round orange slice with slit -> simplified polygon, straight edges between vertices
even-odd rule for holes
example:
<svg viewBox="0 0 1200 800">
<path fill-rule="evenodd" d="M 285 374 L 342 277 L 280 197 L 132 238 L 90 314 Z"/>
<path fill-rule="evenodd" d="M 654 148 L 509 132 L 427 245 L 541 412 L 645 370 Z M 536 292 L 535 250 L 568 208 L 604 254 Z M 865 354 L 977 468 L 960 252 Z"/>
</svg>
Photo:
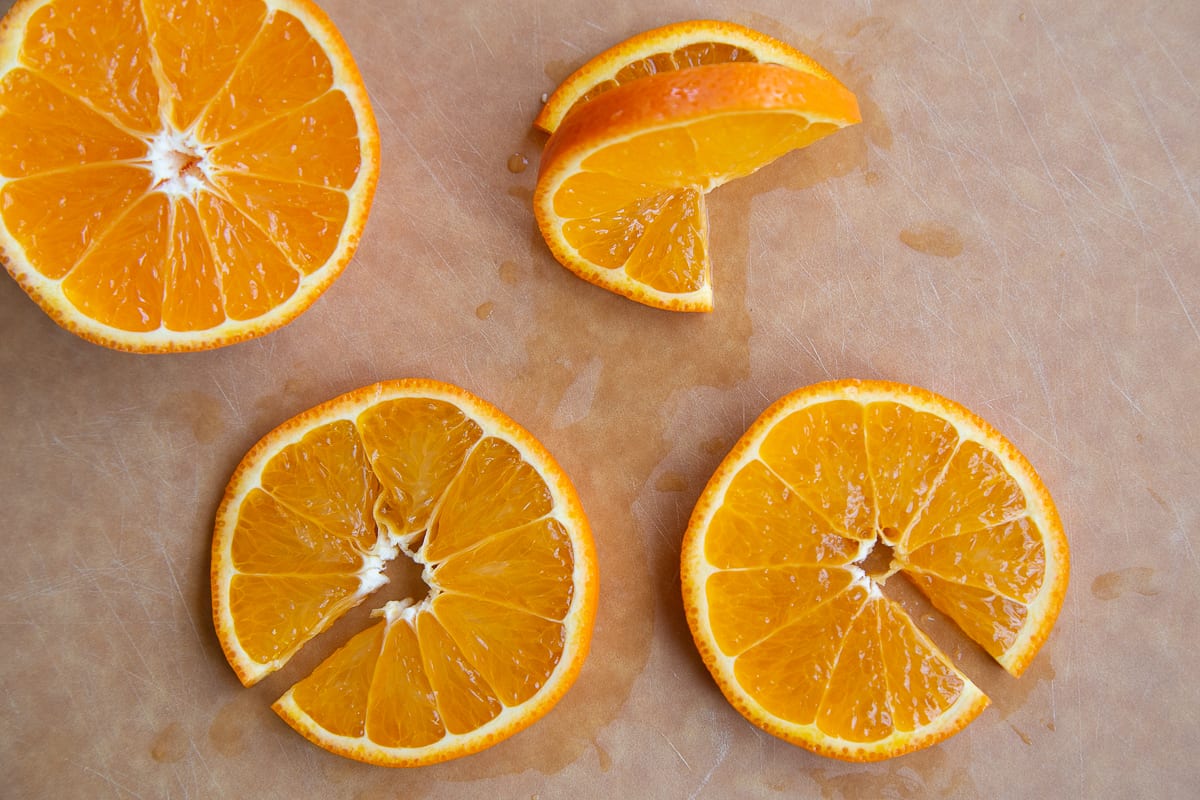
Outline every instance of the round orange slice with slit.
<svg viewBox="0 0 1200 800">
<path fill-rule="evenodd" d="M 141 0 L 19 0 L 4 19 L 0 41 L 0 247 L 7 269 L 30 296 L 60 325 L 91 341 L 121 350 L 151 352 L 207 349 L 255 337 L 282 326 L 310 306 L 348 264 L 365 224 L 379 170 L 379 139 L 366 90 L 346 45 L 326 15 L 311 0 Z"/>
<path fill-rule="evenodd" d="M 650 75 L 702 65 L 736 62 L 774 63 L 826 78 L 833 78 L 827 71 L 810 57 L 783 42 L 736 23 L 716 20 L 692 20 L 671 24 L 636 35 L 595 56 L 563 81 L 547 99 L 533 125 L 548 133 L 553 133 L 568 113 L 607 90 Z"/>
<path fill-rule="evenodd" d="M 733 62 L 692 67 L 645 76 L 602 92 L 564 117 L 543 150 L 534 199 L 535 218 L 548 247 L 561 264 L 587 281 L 649 306 L 678 311 L 709 311 L 713 307 L 705 194 L 726 182 L 748 175 L 792 150 L 806 146 L 860 119 L 856 97 L 834 78 L 775 64 Z"/>
<path fill-rule="evenodd" d="M 296 416 L 264 437 L 238 466 L 217 514 L 212 561 L 214 623 L 225 654 L 241 680 L 248 686 L 280 667 L 306 643 L 385 583 L 384 566 L 393 558 L 410 558 L 421 568 L 427 596 L 389 601 L 374 612 L 379 621 L 353 638 L 274 703 L 275 710 L 298 731 L 327 750 L 370 763 L 400 767 L 434 763 L 484 749 L 533 723 L 554 705 L 577 676 L 588 649 L 597 600 L 597 564 L 588 524 L 570 481 L 546 450 L 525 430 L 489 404 L 458 388 L 426 380 L 384 382 L 357 390 Z"/>
<path fill-rule="evenodd" d="M 901 572 L 1014 676 L 1021 673 L 1047 638 L 1064 600 L 1069 562 L 1067 543 L 1051 497 L 1032 466 L 999 432 L 965 408 L 923 389 L 879 381 L 846 380 L 814 385 L 783 397 L 756 421 L 719 466 L 696 506 L 682 546 L 682 584 L 687 619 L 702 657 L 725 696 L 750 721 L 773 734 L 826 756 L 861 761 L 889 758 L 936 743 L 964 727 L 984 709 L 988 699 L 879 587 L 895 572 Z M 887 568 L 876 572 L 864 563 L 876 548 L 886 553 Z"/>
</svg>

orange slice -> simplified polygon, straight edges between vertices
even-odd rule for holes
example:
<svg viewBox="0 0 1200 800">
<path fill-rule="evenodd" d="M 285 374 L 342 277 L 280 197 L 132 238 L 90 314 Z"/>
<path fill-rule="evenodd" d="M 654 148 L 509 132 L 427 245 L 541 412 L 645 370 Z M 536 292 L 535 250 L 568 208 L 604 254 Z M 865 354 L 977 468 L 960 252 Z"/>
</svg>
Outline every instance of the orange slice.
<svg viewBox="0 0 1200 800">
<path fill-rule="evenodd" d="M 1015 676 L 1021 673 L 1048 636 L 1062 604 L 1068 577 L 1068 547 L 1052 499 L 1032 466 L 998 431 L 963 407 L 923 389 L 885 382 L 845 380 L 815 385 L 787 395 L 762 414 L 723 461 L 700 497 L 683 542 L 682 583 L 687 619 L 703 659 L 725 696 L 749 721 L 780 737 L 821 754 L 851 760 L 879 760 L 934 744 L 966 726 L 985 706 L 988 700 L 878 587 L 896 570 L 905 573 L 931 600 Z M 863 563 L 876 547 L 890 553 L 890 565 L 880 574 Z"/>
<path fill-rule="evenodd" d="M 152 352 L 208 349 L 261 335 L 284 325 L 313 303 L 349 262 L 365 224 L 379 169 L 379 139 L 366 91 L 346 45 L 326 15 L 309 0 L 219 0 L 183 3 L 171 0 L 18 0 L 0 27 L 0 247 L 8 272 L 55 322 L 90 341 L 121 350 Z"/>
<path fill-rule="evenodd" d="M 774 63 L 829 79 L 831 75 L 810 57 L 783 42 L 736 23 L 714 20 L 694 20 L 671 24 L 636 35 L 595 56 L 563 81 L 549 97 L 533 125 L 548 133 L 553 133 L 566 115 L 581 104 L 610 89 L 650 75 L 696 66 L 734 62 Z"/>
<path fill-rule="evenodd" d="M 422 567 L 428 596 L 388 602 L 374 613 L 381 621 L 359 634 L 280 698 L 273 707 L 290 725 L 324 749 L 370 763 L 395 766 L 427 764 L 475 752 L 517 732 L 545 714 L 573 682 L 587 653 L 597 596 L 596 559 L 588 525 L 571 482 L 544 448 L 526 431 L 490 405 L 460 389 L 425 379 L 382 383 L 356 390 L 294 417 L 263 438 L 237 467 L 218 512 L 213 545 L 212 586 L 215 627 L 227 659 L 246 686 L 282 666 L 299 648 L 385 583 L 384 565 L 402 552 Z"/>
<path fill-rule="evenodd" d="M 565 117 L 544 148 L 534 198 L 534 209 L 540 232 L 558 261 L 583 279 L 647 305 L 678 311 L 710 311 L 712 303 L 705 194 L 723 183 L 750 174 L 791 150 L 805 146 L 860 119 L 855 96 L 832 77 L 772 64 L 731 62 L 653 74 L 604 91 Z"/>
</svg>

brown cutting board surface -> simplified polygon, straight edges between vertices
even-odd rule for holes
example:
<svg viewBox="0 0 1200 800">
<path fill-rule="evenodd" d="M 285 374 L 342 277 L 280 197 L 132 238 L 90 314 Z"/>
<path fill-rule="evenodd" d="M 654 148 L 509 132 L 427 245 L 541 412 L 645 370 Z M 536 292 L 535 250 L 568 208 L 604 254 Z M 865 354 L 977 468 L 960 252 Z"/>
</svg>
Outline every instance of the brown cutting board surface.
<svg viewBox="0 0 1200 800">
<path fill-rule="evenodd" d="M 506 4 L 324 0 L 361 66 L 380 124 L 384 166 L 363 245 L 343 277 L 299 320 L 266 338 L 208 353 L 142 357 L 107 351 L 60 330 L 7 277 L 0 281 L 0 632 L 0 766 L 7 798 L 313 797 L 356 798 L 1189 797 L 1199 783 L 1200 673 L 1193 648 L 1200 604 L 1200 136 L 1200 3 L 1135 0 L 1066 3 L 808 2 L 596 4 L 579 0 Z M 591 655 L 575 687 L 543 721 L 484 754 L 408 772 L 363 765 L 317 750 L 270 713 L 269 703 L 335 644 L 320 643 L 256 688 L 243 689 L 222 657 L 211 623 L 208 572 L 212 519 L 225 482 L 243 453 L 273 426 L 313 404 L 371 381 L 421 375 L 459 384 L 495 403 L 541 438 L 575 480 L 597 536 L 603 592 Z M 894 581 L 888 583 L 994 701 L 967 730 L 938 746 L 881 764 L 855 765 L 824 759 L 759 732 L 724 702 L 693 649 L 682 613 L 677 574 L 681 532 L 705 481 L 730 445 L 771 401 L 793 388 L 832 377 L 881 377 L 925 386 L 960 401 L 995 424 L 1029 456 L 1056 498 L 1073 551 L 1071 586 L 1055 632 L 1021 680 L 1011 679 Z M 584 283 L 557 265 L 537 235 L 530 208 L 543 136 L 530 130 L 541 97 L 592 54 L 647 27 L 700 16 L 746 23 L 809 51 L 859 94 L 865 122 L 715 192 L 710 209 L 717 310 L 687 317 L 642 307 Z M 330 632 L 342 639 L 367 618 L 364 607 Z"/>
</svg>

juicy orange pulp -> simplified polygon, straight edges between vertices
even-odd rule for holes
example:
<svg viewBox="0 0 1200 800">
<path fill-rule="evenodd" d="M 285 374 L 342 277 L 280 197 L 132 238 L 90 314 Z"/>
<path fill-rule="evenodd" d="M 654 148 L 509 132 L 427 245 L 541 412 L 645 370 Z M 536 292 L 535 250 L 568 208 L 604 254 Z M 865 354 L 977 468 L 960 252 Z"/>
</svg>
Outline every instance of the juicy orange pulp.
<svg viewBox="0 0 1200 800">
<path fill-rule="evenodd" d="M 791 150 L 805 146 L 859 119 L 854 97 L 835 80 L 776 65 L 731 63 L 658 74 L 607 90 L 568 115 L 547 143 L 543 156 L 534 202 L 540 230 L 558 260 L 585 279 L 644 303 L 673 310 L 706 311 L 712 307 L 704 194 L 722 184 L 753 172 Z"/>
<path fill-rule="evenodd" d="M 877 582 L 901 570 L 943 611 L 1015 676 L 1022 671 L 1049 634 L 1066 588 L 1067 548 L 1052 502 L 1033 469 L 994 429 L 964 409 L 923 390 L 879 382 L 844 381 L 814 386 L 785 398 L 763 414 L 721 466 L 699 501 L 684 544 L 684 591 L 690 623 L 702 654 L 726 695 L 748 718 L 770 731 L 824 754 L 853 759 L 884 758 L 927 745 L 960 729 L 984 708 L 986 699 L 896 605 L 882 595 Z M 878 541 L 891 548 L 891 562 L 879 575 L 864 563 Z"/>
<path fill-rule="evenodd" d="M 3 49 L 12 53 L 0 82 L 0 114 L 10 122 L 0 127 L 0 214 L 8 270 L 57 321 L 86 337 L 125 350 L 201 349 L 256 335 L 279 326 L 309 305 L 349 260 L 364 222 L 378 167 L 377 136 L 366 95 L 345 46 L 323 13 L 307 0 L 290 0 L 274 9 L 261 2 L 180 2 L 161 0 L 25 0 L 7 16 Z"/>
<path fill-rule="evenodd" d="M 293 726 L 325 748 L 370 762 L 397 765 L 428 763 L 477 750 L 524 727 L 547 711 L 574 677 L 585 655 L 595 601 L 595 565 L 587 525 L 567 479 L 529 435 L 459 389 L 421 381 L 366 387 L 283 425 L 246 457 L 219 512 L 213 564 L 214 613 L 226 656 L 247 685 L 281 666 L 297 649 L 384 583 L 383 566 L 402 551 L 421 567 L 428 597 L 389 602 L 375 613 L 384 619 L 356 637 L 281 698 L 275 708 Z"/>
</svg>

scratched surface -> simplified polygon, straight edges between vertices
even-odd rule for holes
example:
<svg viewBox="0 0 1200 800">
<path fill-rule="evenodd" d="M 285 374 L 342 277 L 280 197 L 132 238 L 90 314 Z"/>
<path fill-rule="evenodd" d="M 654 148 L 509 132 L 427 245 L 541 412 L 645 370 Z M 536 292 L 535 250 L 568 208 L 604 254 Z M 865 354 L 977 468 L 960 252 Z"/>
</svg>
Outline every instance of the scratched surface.
<svg viewBox="0 0 1200 800">
<path fill-rule="evenodd" d="M 0 280 L 0 631 L 0 769 L 8 798 L 391 797 L 1186 797 L 1199 785 L 1200 673 L 1193 652 L 1200 598 L 1200 264 L 1200 48 L 1200 3 L 1136 0 L 1064 3 L 669 1 L 599 11 L 581 0 L 503 4 L 324 0 L 361 64 L 379 119 L 385 158 L 375 206 L 360 251 L 346 273 L 310 311 L 284 330 L 255 342 L 197 355 L 138 357 L 106 351 L 61 331 L 7 278 Z M 413 772 L 363 766 L 316 750 L 274 717 L 267 705 L 333 645 L 318 643 L 281 674 L 243 690 L 219 653 L 209 614 L 208 551 L 213 514 L 229 472 L 258 437 L 294 413 L 360 384 L 400 376 L 430 376 L 460 384 L 496 403 L 538 435 L 575 479 L 597 536 L 604 587 L 592 654 L 575 688 L 543 722 L 481 755 Z M 688 513 L 714 465 L 751 420 L 784 391 L 831 376 L 880 377 L 924 385 L 958 400 L 995 423 L 1032 459 L 1056 498 L 1073 548 L 1072 584 L 1055 633 L 1022 680 L 1011 680 L 933 616 L 933 633 L 994 701 L 964 733 L 939 746 L 883 764 L 857 766 L 821 759 L 755 730 L 722 700 L 691 647 L 678 599 L 677 552 Z M 558 268 L 538 238 L 529 207 L 542 138 L 529 130 L 541 96 L 591 54 L 649 26 L 706 15 L 746 23 L 810 51 L 860 95 L 866 122 L 715 193 L 711 209 L 717 311 L 705 317 L 671 316 L 604 293 Z M 329 633 L 343 638 L 365 619 L 365 608 Z M 895 581 L 887 587 L 925 619 L 921 606 Z"/>
</svg>

